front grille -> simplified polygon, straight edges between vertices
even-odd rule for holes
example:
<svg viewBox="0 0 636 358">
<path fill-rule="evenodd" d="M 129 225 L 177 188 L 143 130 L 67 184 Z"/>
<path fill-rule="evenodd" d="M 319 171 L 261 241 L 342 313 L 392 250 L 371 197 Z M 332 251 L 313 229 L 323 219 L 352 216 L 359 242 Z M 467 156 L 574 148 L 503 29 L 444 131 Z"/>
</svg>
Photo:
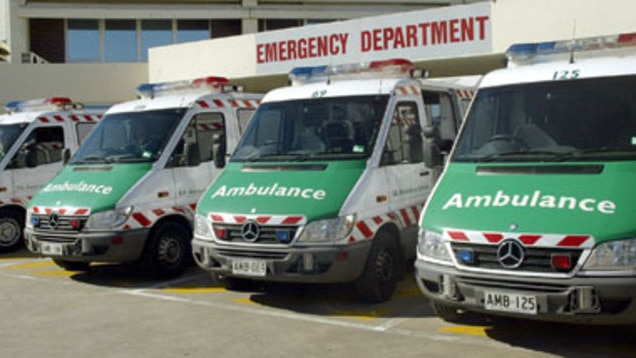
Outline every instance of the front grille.
<svg viewBox="0 0 636 358">
<path fill-rule="evenodd" d="M 519 267 L 513 268 L 507 268 L 501 265 L 497 259 L 497 252 L 498 246 L 494 245 L 485 245 L 453 242 L 451 245 L 455 256 L 460 265 L 467 267 L 491 270 L 501 270 L 531 272 L 542 273 L 561 273 L 570 272 L 576 265 L 583 251 L 582 249 L 562 248 L 531 247 L 525 246 L 525 259 Z M 551 262 L 551 258 L 552 254 L 569 255 L 572 266 L 569 271 L 558 270 L 552 267 Z M 467 249 L 472 251 L 474 260 L 471 262 L 465 262 L 459 258 L 458 253 L 460 249 Z"/>
<path fill-rule="evenodd" d="M 282 260 L 286 258 L 288 254 L 285 252 L 256 251 L 252 250 L 239 250 L 241 251 L 234 250 L 222 249 L 218 249 L 219 254 L 226 257 L 243 258 L 267 259 Z"/>
<path fill-rule="evenodd" d="M 271 225 L 266 226 L 260 226 L 260 231 L 256 241 L 251 241 L 260 244 L 287 244 L 291 242 L 295 236 L 298 230 L 298 226 L 280 225 Z M 212 226 L 219 237 L 218 232 L 224 232 L 224 236 L 220 239 L 227 242 L 232 242 L 243 243 L 247 242 L 242 235 L 243 224 L 236 224 L 216 223 Z"/>
<path fill-rule="evenodd" d="M 33 215 L 32 217 L 37 220 L 34 224 L 34 229 L 51 232 L 77 232 L 81 231 L 84 227 L 89 217 L 83 216 L 58 216 L 57 221 L 57 226 L 54 227 L 51 222 L 51 215 Z"/>
</svg>

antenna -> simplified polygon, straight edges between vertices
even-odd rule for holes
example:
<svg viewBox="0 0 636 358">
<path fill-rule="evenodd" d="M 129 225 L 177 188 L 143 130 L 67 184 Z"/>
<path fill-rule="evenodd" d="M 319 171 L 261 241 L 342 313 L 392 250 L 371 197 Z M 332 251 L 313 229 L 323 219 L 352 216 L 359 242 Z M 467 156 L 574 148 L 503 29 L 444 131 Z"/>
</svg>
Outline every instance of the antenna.
<svg viewBox="0 0 636 358">
<path fill-rule="evenodd" d="M 576 35 L 576 17 L 575 19 L 574 17 L 573 22 L 572 39 L 570 47 L 570 56 L 569 63 L 572 64 L 574 63 L 574 47 Z"/>
</svg>

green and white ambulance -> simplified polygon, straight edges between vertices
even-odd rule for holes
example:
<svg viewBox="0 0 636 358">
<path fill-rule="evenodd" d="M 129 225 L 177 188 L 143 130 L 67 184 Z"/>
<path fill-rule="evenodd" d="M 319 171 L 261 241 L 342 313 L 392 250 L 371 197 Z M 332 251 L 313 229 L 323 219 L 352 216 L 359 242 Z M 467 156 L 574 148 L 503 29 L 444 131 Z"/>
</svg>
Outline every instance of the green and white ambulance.
<svg viewBox="0 0 636 358">
<path fill-rule="evenodd" d="M 549 321 L 595 324 L 636 324 L 636 221 L 636 99 L 636 33 L 622 35 L 539 43 L 512 45 L 507 52 L 509 67 L 491 72 L 483 78 L 444 171 L 423 211 L 415 276 L 420 287 L 439 316 L 447 320 L 462 320 L 462 313 L 473 312 Z"/>
<path fill-rule="evenodd" d="M 90 109 L 65 97 L 51 97 L 47 98 L 8 102 L 5 106 L 6 113 L 0 116 L 0 252 L 10 252 L 18 250 L 24 246 L 23 232 L 27 205 L 32 196 L 61 170 L 65 162 L 77 149 L 84 138 L 95 126 L 106 109 L 97 107 Z"/>
<path fill-rule="evenodd" d="M 355 282 L 362 298 L 376 303 L 389 299 L 404 272 L 406 259 L 414 259 L 417 236 L 417 218 L 440 168 L 427 167 L 424 163 L 422 130 L 435 122 L 438 135 L 450 143 L 461 120 L 461 112 L 458 93 L 442 84 L 413 77 L 414 65 L 407 60 L 395 59 L 367 64 L 295 68 L 290 73 L 292 86 L 271 91 L 265 97 L 224 171 L 213 183 L 198 203 L 193 244 L 194 261 L 232 288 L 253 280 L 314 283 Z"/>
<path fill-rule="evenodd" d="M 87 270 L 91 262 L 114 263 L 138 263 L 150 277 L 164 278 L 179 275 L 192 261 L 190 244 L 195 205 L 200 195 L 225 165 L 227 148 L 234 148 L 241 132 L 252 116 L 262 95 L 245 93 L 222 77 L 207 77 L 190 81 L 140 85 L 137 89 L 140 99 L 113 106 L 61 173 L 37 193 L 30 203 L 25 231 L 28 248 L 35 253 L 52 258 L 55 263 L 68 270 Z"/>
</svg>

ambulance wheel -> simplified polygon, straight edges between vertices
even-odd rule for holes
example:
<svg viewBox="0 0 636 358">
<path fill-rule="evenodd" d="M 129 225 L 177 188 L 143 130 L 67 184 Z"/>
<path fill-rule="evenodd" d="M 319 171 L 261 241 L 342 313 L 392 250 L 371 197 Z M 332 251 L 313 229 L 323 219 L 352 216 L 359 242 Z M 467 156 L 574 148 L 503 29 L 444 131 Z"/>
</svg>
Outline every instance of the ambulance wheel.
<svg viewBox="0 0 636 358">
<path fill-rule="evenodd" d="M 143 252 L 141 262 L 142 269 L 145 274 L 152 278 L 171 278 L 179 276 L 187 267 L 191 261 L 191 236 L 188 229 L 177 223 L 173 222 L 164 222 L 157 225 L 151 232 Z"/>
<path fill-rule="evenodd" d="M 67 271 L 85 271 L 89 270 L 90 262 L 86 262 L 70 261 L 58 259 L 53 259 L 53 262 L 58 266 L 66 270 Z"/>
<path fill-rule="evenodd" d="M 386 301 L 391 298 L 396 288 L 400 274 L 400 263 L 401 257 L 399 248 L 397 242 L 385 233 L 379 233 L 373 240 L 373 244 L 363 272 L 361 276 L 355 283 L 356 290 L 361 299 L 370 303 L 380 303 Z"/>
<path fill-rule="evenodd" d="M 6 211 L 0 215 L 0 252 L 4 253 L 17 251 L 19 249 L 24 245 L 23 232 L 24 222 L 24 218 L 16 212 L 12 211 Z"/>
</svg>

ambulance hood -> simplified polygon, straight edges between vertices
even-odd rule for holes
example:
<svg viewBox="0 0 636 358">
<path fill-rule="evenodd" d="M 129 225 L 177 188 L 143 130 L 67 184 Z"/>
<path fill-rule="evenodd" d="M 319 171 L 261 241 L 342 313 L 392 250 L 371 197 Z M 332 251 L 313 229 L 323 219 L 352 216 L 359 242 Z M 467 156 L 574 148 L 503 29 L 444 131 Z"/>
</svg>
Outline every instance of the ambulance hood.
<svg viewBox="0 0 636 358">
<path fill-rule="evenodd" d="M 141 177 L 149 171 L 153 164 L 147 163 L 133 164 L 95 165 L 68 165 L 53 179 L 38 192 L 31 202 L 30 206 L 53 207 L 57 208 L 61 207 L 90 208 L 91 212 L 95 212 L 114 209 L 117 203 Z"/>
<path fill-rule="evenodd" d="M 485 233 L 519 233 L 536 234 L 591 235 L 597 242 L 621 238 L 634 237 L 634 220 L 636 216 L 636 185 L 636 162 L 613 162 L 604 164 L 585 164 L 502 166 L 453 163 L 448 166 L 426 207 L 422 222 L 424 229 L 440 233 L 449 230 L 467 230 Z"/>
<path fill-rule="evenodd" d="M 197 211 L 204 215 L 215 213 L 248 215 L 252 214 L 267 215 L 304 215 L 308 221 L 337 216 L 344 202 L 366 167 L 366 161 L 340 161 L 338 162 L 306 163 L 260 163 L 256 164 L 238 163 L 230 163 L 202 197 L 198 205 Z"/>
</svg>

